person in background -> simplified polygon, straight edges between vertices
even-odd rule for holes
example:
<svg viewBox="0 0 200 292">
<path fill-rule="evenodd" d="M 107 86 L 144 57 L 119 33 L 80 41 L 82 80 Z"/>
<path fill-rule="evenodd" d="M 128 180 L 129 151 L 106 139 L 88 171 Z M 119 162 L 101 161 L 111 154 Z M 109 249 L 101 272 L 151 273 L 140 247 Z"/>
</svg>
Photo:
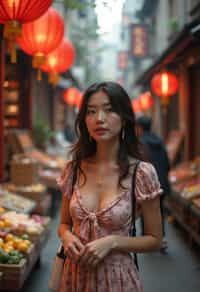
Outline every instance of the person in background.
<svg viewBox="0 0 200 292">
<path fill-rule="evenodd" d="M 136 123 L 137 133 L 139 137 L 141 142 L 144 146 L 149 160 L 154 166 L 157 172 L 159 179 L 163 192 L 160 198 L 162 218 L 163 235 L 162 246 L 160 252 L 166 252 L 167 246 L 167 242 L 165 238 L 165 227 L 164 212 L 163 203 L 166 195 L 170 193 L 170 186 L 168 178 L 168 173 L 170 169 L 170 164 L 166 148 L 161 138 L 151 131 L 152 122 L 151 118 L 146 116 L 141 116 L 137 118 Z M 144 229 L 143 218 L 141 218 L 142 226 L 142 232 Z"/>
<path fill-rule="evenodd" d="M 151 163 L 144 161 L 141 153 L 141 146 L 133 129 L 135 122 L 135 117 L 128 94 L 119 84 L 112 82 L 103 82 L 91 85 L 84 93 L 82 103 L 76 121 L 76 126 L 78 138 L 72 149 L 72 160 L 67 162 L 58 182 L 63 194 L 62 198 L 61 221 L 58 230 L 58 234 L 63 245 L 66 256 L 61 284 L 59 292 L 71 292 L 75 291 L 88 292 L 118 291 L 123 292 L 143 292 L 142 284 L 137 270 L 130 253 L 146 253 L 161 249 L 162 231 L 159 196 L 162 191 L 155 169 Z M 144 218 L 144 234 L 140 236 L 129 236 L 133 225 L 135 209 L 139 206 Z M 132 181 L 136 164 L 138 165 L 133 188 Z"/>
<path fill-rule="evenodd" d="M 67 142 L 72 143 L 73 143 L 75 139 L 75 135 L 73 133 L 72 129 L 70 125 L 66 123 L 64 128 L 63 131 L 64 137 Z"/>
</svg>

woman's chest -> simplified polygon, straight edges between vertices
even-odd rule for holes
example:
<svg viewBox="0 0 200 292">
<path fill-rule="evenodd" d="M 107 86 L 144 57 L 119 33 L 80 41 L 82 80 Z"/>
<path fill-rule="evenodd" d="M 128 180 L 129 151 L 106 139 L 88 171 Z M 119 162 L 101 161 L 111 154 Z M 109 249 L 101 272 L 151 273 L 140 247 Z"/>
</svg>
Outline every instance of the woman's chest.
<svg viewBox="0 0 200 292">
<path fill-rule="evenodd" d="M 121 194 L 130 189 L 130 179 L 128 178 L 119 183 L 119 175 L 113 172 L 108 172 L 106 169 L 105 172 L 100 174 L 97 172 L 89 172 L 85 180 L 81 179 L 79 180 L 78 187 L 82 204 L 86 209 L 92 212 L 96 212 L 106 208 L 113 202 L 119 198 Z"/>
<path fill-rule="evenodd" d="M 85 206 L 78 188 L 76 187 L 70 203 L 70 212 L 73 222 L 77 224 L 90 220 L 98 222 L 98 225 L 104 227 L 108 227 L 112 229 L 119 229 L 126 224 L 130 223 L 130 219 L 132 215 L 132 207 L 130 201 L 130 191 L 125 191 L 111 201 L 103 208 L 103 207 L 99 210 L 88 209 L 86 205 Z"/>
</svg>

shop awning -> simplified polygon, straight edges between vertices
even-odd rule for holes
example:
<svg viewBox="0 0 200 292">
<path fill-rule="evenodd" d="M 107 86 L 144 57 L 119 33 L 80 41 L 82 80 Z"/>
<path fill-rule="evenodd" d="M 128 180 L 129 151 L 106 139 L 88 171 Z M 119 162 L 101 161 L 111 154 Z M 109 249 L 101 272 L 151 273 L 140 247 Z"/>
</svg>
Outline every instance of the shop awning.
<svg viewBox="0 0 200 292">
<path fill-rule="evenodd" d="M 140 85 L 144 83 L 150 79 L 154 73 L 155 73 L 164 67 L 166 67 L 170 64 L 182 53 L 192 44 L 200 41 L 200 19 L 198 19 L 184 26 L 184 27 L 180 33 L 178 33 L 177 37 L 173 40 L 163 53 L 154 61 L 152 65 L 137 78 L 134 84 L 136 85 Z"/>
</svg>

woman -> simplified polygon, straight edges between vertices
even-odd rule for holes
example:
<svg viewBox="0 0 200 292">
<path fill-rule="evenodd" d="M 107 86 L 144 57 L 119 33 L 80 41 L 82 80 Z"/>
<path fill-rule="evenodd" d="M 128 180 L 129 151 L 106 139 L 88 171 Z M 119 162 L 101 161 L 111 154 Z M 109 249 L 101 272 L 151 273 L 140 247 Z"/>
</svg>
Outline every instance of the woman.
<svg viewBox="0 0 200 292">
<path fill-rule="evenodd" d="M 59 236 L 63 244 L 67 257 L 64 268 L 60 292 L 118 292 L 143 292 L 137 270 L 131 256 L 131 252 L 138 253 L 150 252 L 155 250 L 159 250 L 162 237 L 159 197 L 161 191 L 156 172 L 151 164 L 142 161 L 139 144 L 134 130 L 135 120 L 129 97 L 121 86 L 113 82 L 105 82 L 93 85 L 86 90 L 76 122 L 79 138 L 73 149 L 73 161 L 68 162 L 58 182 L 63 192 L 61 216 L 61 222 L 58 229 Z M 145 236 L 135 237 L 129 237 L 132 222 L 132 198 L 131 183 L 135 164 L 138 159 L 140 160 L 136 175 L 135 186 L 135 199 L 143 214 L 145 227 Z"/>
</svg>

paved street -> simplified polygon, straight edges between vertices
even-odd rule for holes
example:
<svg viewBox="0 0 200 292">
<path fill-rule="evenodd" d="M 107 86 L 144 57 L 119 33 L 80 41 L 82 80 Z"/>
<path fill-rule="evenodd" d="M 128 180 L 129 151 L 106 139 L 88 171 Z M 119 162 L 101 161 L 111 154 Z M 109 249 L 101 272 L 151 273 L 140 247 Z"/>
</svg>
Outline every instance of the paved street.
<svg viewBox="0 0 200 292">
<path fill-rule="evenodd" d="M 200 292 L 200 253 L 198 254 L 191 250 L 188 242 L 187 244 L 187 238 L 180 229 L 173 225 L 167 224 L 167 233 L 169 244 L 169 250 L 167 255 L 163 255 L 159 253 L 155 253 L 146 255 L 140 255 L 139 259 L 140 273 L 144 284 L 145 292 Z M 52 222 L 52 231 L 51 236 L 42 254 L 42 264 L 39 269 L 35 269 L 24 286 L 23 292 L 47 292 L 48 290 L 47 285 L 51 268 L 52 261 L 59 242 L 55 231 L 59 221 L 59 214 L 57 213 Z"/>
</svg>

